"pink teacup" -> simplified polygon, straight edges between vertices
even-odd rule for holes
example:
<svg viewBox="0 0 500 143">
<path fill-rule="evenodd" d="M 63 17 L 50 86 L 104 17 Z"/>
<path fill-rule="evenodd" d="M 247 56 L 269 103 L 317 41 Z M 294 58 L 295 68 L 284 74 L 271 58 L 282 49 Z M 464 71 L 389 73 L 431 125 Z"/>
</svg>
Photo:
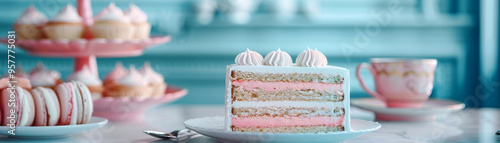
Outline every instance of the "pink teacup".
<svg viewBox="0 0 500 143">
<path fill-rule="evenodd" d="M 370 60 L 371 65 L 367 63 L 362 63 L 357 67 L 356 74 L 364 90 L 369 94 L 385 102 L 386 106 L 392 108 L 420 108 L 428 99 L 432 91 L 435 71 L 437 63 L 437 59 L 407 59 L 385 58 L 374 58 Z M 374 77 L 376 93 L 368 88 L 367 88 L 360 74 L 361 68 L 368 68 Z"/>
</svg>

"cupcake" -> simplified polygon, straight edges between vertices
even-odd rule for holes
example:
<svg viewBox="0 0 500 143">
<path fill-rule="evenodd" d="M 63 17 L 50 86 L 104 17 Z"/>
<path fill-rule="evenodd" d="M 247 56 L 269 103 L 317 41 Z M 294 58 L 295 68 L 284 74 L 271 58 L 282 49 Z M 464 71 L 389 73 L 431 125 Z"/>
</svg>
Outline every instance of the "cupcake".
<svg viewBox="0 0 500 143">
<path fill-rule="evenodd" d="M 5 76 L 1 78 L 0 79 L 0 89 L 2 89 L 6 88 L 11 87 L 11 84 L 15 84 L 15 86 L 17 86 L 27 90 L 31 90 L 32 87 L 31 84 L 30 80 L 27 78 L 22 77 L 18 77 L 10 78 L 9 76 Z M 15 81 L 17 82 L 11 82 L 11 80 Z"/>
<path fill-rule="evenodd" d="M 137 71 L 133 65 L 132 65 L 127 73 L 120 78 L 114 81 L 107 86 L 106 85 L 105 96 L 110 97 L 121 97 L 142 98 L 146 98 L 150 97 L 152 93 L 152 89 L 151 88 L 148 84 L 147 80 Z"/>
<path fill-rule="evenodd" d="M 40 61 L 35 68 L 30 72 L 29 77 L 30 82 L 31 80 L 31 85 L 34 87 L 41 86 L 45 87 L 52 88 L 61 83 L 62 83 L 60 76 L 61 78 L 61 76 L 59 72 L 53 70 L 49 70 L 45 68 L 43 64 Z"/>
<path fill-rule="evenodd" d="M 150 63 L 148 62 L 147 61 L 141 69 L 140 68 L 140 73 L 143 75 L 146 80 L 148 84 L 152 89 L 152 97 L 159 97 L 164 96 L 167 85 L 164 81 L 164 77 L 160 74 L 154 71 L 151 67 Z"/>
<path fill-rule="evenodd" d="M 122 39 L 126 40 L 128 39 L 132 39 L 134 32 L 134 27 L 130 21 L 129 17 L 125 16 L 120 8 L 116 7 L 114 3 L 111 3 L 95 17 L 94 18 L 95 22 L 93 26 L 91 26 L 91 31 L 94 37 L 94 38 L 115 39 Z"/>
<path fill-rule="evenodd" d="M 44 26 L 43 30 L 47 36 L 48 38 L 53 39 L 77 39 L 81 38 L 84 31 L 84 26 L 82 22 L 82 19 L 78 14 L 76 10 L 72 5 L 69 4 L 65 7 L 54 17 Z"/>
<path fill-rule="evenodd" d="M 17 32 L 17 37 L 20 39 L 39 39 L 43 38 L 43 33 L 41 29 L 43 26 L 47 21 L 47 19 L 43 14 L 36 10 L 36 8 L 32 5 L 31 4 L 15 22 L 14 24 L 14 28 Z"/>
<path fill-rule="evenodd" d="M 86 85 L 89 89 L 92 96 L 92 99 L 100 99 L 104 90 L 104 87 L 102 86 L 102 82 L 97 76 L 93 74 L 87 66 L 83 66 L 85 67 L 79 71 L 73 73 L 65 80 L 70 81 L 79 81 Z"/>
<path fill-rule="evenodd" d="M 133 4 L 130 4 L 129 8 L 123 13 L 131 19 L 131 22 L 134 27 L 134 31 L 133 38 L 136 39 L 148 39 L 150 35 L 151 27 L 150 23 L 147 20 L 147 16 L 140 8 Z"/>
<path fill-rule="evenodd" d="M 123 66 L 121 62 L 117 62 L 114 69 L 107 75 L 104 81 L 104 86 L 106 86 L 113 82 L 114 81 L 120 78 L 124 75 L 125 75 L 127 71 Z"/>
</svg>

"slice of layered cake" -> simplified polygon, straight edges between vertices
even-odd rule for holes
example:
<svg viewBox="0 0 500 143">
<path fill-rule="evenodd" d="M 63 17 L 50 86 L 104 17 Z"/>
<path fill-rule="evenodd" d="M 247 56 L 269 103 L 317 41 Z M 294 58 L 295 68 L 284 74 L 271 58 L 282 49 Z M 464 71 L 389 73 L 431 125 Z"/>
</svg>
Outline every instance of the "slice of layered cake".
<svg viewBox="0 0 500 143">
<path fill-rule="evenodd" d="M 227 131 L 246 132 L 293 133 L 317 133 L 350 131 L 349 102 L 349 70 L 340 67 L 328 66 L 326 57 L 320 52 L 316 50 L 312 50 L 308 48 L 297 57 L 296 64 L 293 64 L 291 57 L 285 52 L 279 50 L 270 52 L 264 59 L 259 53 L 248 50 L 238 55 L 235 60 L 236 64 L 227 66 L 226 81 L 226 109 L 225 126 Z"/>
</svg>

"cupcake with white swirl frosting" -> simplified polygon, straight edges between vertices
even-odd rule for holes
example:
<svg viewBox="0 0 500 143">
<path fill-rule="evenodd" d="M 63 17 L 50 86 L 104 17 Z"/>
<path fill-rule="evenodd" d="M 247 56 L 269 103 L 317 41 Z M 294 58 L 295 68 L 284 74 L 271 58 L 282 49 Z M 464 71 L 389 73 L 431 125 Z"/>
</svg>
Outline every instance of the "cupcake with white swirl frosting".
<svg viewBox="0 0 500 143">
<path fill-rule="evenodd" d="M 84 31 L 84 26 L 82 22 L 82 19 L 78 14 L 76 10 L 72 5 L 68 4 L 54 17 L 44 26 L 43 30 L 47 36 L 48 38 L 53 39 L 70 39 L 69 40 L 81 38 Z"/>
<path fill-rule="evenodd" d="M 152 89 L 152 97 L 161 97 L 165 95 L 165 93 L 167 86 L 166 82 L 164 81 L 164 77 L 160 74 L 154 71 L 151 67 L 150 63 L 148 62 L 147 61 L 139 71 L 144 77 L 148 83 L 148 84 Z"/>
<path fill-rule="evenodd" d="M 138 39 L 148 39 L 150 35 L 151 28 L 151 24 L 147 21 L 147 16 L 140 8 L 133 4 L 130 4 L 129 8 L 123 13 L 130 18 L 135 30 L 134 31 L 133 38 Z"/>
<path fill-rule="evenodd" d="M 36 10 L 36 8 L 32 5 L 31 4 L 15 22 L 14 24 L 14 28 L 17 32 L 17 37 L 20 39 L 39 39 L 43 38 L 43 32 L 40 30 L 47 21 L 47 19 L 43 14 Z"/>
<path fill-rule="evenodd" d="M 88 88 L 91 94 L 93 100 L 100 99 L 104 90 L 104 88 L 102 82 L 97 75 L 93 74 L 89 68 L 87 67 L 89 66 L 84 66 L 84 68 L 78 71 L 76 71 L 69 76 L 67 77 L 66 81 L 79 81 L 86 85 Z"/>
<path fill-rule="evenodd" d="M 110 3 L 109 5 L 96 16 L 94 17 L 95 23 L 90 29 L 94 37 L 94 38 L 115 39 L 121 39 L 125 40 L 132 39 L 134 32 L 134 28 L 129 17 L 123 14 L 122 10 L 120 8 L 116 7 L 114 3 Z"/>
<path fill-rule="evenodd" d="M 147 98 L 151 97 L 152 91 L 153 93 L 152 89 L 148 84 L 148 82 L 146 78 L 136 70 L 135 66 L 131 65 L 128 72 L 120 78 L 114 81 L 107 86 L 106 85 L 105 96 L 110 97 L 119 97 L 140 98 Z"/>
</svg>

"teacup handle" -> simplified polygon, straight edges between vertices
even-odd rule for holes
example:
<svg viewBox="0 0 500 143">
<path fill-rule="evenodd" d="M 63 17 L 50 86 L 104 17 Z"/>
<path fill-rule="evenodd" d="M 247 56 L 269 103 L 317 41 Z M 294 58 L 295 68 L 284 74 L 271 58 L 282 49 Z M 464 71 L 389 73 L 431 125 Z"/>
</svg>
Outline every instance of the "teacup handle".
<svg viewBox="0 0 500 143">
<path fill-rule="evenodd" d="M 385 98 L 378 93 L 374 91 L 373 91 L 366 86 L 360 73 L 361 69 L 361 68 L 365 68 L 369 69 L 372 75 L 373 76 L 375 77 L 376 76 L 376 72 L 372 67 L 370 64 L 366 63 L 362 63 L 358 65 L 356 71 L 356 75 L 362 87 L 366 92 L 372 96 L 373 96 L 379 99 L 380 100 L 385 101 Z"/>
</svg>

